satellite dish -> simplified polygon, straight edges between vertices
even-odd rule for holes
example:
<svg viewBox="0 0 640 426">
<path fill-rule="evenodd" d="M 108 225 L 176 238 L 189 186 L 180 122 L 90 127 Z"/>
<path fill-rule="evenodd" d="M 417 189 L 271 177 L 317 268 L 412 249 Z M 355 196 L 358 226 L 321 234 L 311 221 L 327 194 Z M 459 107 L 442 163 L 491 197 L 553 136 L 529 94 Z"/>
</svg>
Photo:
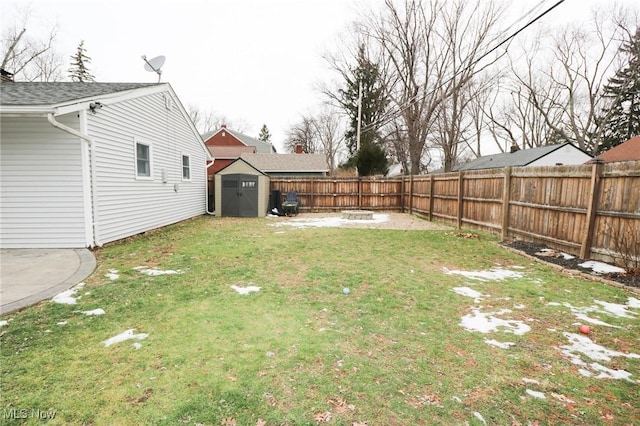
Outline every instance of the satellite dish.
<svg viewBox="0 0 640 426">
<path fill-rule="evenodd" d="M 143 55 L 142 58 L 145 62 L 144 69 L 149 72 L 154 72 L 158 74 L 158 82 L 160 82 L 161 75 L 162 73 L 161 68 L 165 62 L 166 58 L 165 56 L 158 56 L 148 60 L 147 59 L 146 55 Z"/>
</svg>

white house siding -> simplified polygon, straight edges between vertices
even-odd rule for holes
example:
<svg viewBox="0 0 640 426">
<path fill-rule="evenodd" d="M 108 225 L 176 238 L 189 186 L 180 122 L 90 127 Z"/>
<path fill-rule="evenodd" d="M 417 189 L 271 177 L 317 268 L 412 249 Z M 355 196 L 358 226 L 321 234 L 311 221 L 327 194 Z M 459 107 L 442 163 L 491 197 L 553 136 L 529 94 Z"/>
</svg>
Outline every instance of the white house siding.
<svg viewBox="0 0 640 426">
<path fill-rule="evenodd" d="M 103 244 L 206 213 L 206 155 L 201 142 L 185 117 L 176 100 L 169 91 L 149 95 L 105 106 L 95 114 L 88 114 L 88 133 L 94 140 L 96 176 L 96 243 Z M 152 180 L 136 180 L 134 139 L 151 145 L 152 157 Z M 189 155 L 191 162 L 191 181 L 182 181 L 182 155 Z M 163 170 L 167 181 L 163 183 Z M 166 108 L 168 96 L 170 108 Z"/>
<path fill-rule="evenodd" d="M 0 127 L 0 248 L 77 248 L 86 246 L 81 151 L 81 140 L 51 126 L 45 118 L 3 118 Z M 59 121 L 77 129 L 78 125 L 74 115 L 58 119 Z"/>
<path fill-rule="evenodd" d="M 558 164 L 565 165 L 575 165 L 582 164 L 591 159 L 592 157 L 571 145 L 566 145 L 558 149 L 527 165 L 530 166 L 553 166 Z"/>
</svg>

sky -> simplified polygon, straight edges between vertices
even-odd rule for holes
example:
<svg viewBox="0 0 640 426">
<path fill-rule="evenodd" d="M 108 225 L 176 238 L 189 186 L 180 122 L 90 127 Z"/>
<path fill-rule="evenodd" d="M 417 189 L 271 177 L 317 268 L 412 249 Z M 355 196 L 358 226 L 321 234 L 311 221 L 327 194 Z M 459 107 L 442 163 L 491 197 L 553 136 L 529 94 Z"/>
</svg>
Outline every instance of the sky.
<svg viewBox="0 0 640 426">
<path fill-rule="evenodd" d="M 31 11 L 28 32 L 35 36 L 57 25 L 56 51 L 68 62 L 83 39 L 87 55 L 91 58 L 90 71 L 99 82 L 157 82 L 158 75 L 144 70 L 143 54 L 149 59 L 162 55 L 166 57 L 160 81 L 170 83 L 186 109 L 193 105 L 205 113 L 210 111 L 227 118 L 232 126 L 256 138 L 263 124 L 268 125 L 275 147 L 281 152 L 288 129 L 300 119 L 301 115 L 317 108 L 324 101 L 317 87 L 335 78 L 323 57 L 324 53 L 336 50 L 349 35 L 349 25 L 360 16 L 363 10 L 380 7 L 384 0 L 49 0 L 0 0 L 0 19 L 2 31 L 18 22 L 17 6 L 30 5 Z M 566 0 L 547 20 L 563 21 L 570 17 L 588 16 L 589 4 L 610 4 L 609 0 Z M 540 3 L 551 6 L 556 0 L 512 0 L 507 3 L 514 17 L 519 17 L 524 9 Z"/>
</svg>

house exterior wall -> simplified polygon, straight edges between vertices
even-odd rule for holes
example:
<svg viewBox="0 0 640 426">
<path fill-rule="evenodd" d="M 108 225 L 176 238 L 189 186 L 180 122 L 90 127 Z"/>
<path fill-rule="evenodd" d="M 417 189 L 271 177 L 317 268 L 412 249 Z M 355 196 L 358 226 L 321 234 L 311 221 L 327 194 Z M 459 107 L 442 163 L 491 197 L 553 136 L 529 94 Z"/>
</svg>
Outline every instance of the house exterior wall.
<svg viewBox="0 0 640 426">
<path fill-rule="evenodd" d="M 105 106 L 95 114 L 87 114 L 87 132 L 94 140 L 96 233 L 97 243 L 102 244 L 191 218 L 206 213 L 206 155 L 204 146 L 179 102 L 171 92 L 166 91 L 147 95 Z M 136 174 L 136 141 L 151 146 L 151 178 L 139 178 Z M 182 155 L 189 155 L 191 180 L 183 180 L 182 175 Z"/>
<path fill-rule="evenodd" d="M 78 248 L 87 246 L 85 200 L 83 182 L 83 141 L 55 128 L 44 118 L 13 118 L 3 117 L 0 124 L 0 248 Z M 76 115 L 70 115 L 57 120 L 63 124 L 78 129 L 79 125 Z"/>
<path fill-rule="evenodd" d="M 565 165 L 575 165 L 582 164 L 591 159 L 592 157 L 580 150 L 570 145 L 566 145 L 550 153 L 527 165 L 528 166 L 553 166 L 558 164 Z"/>
<path fill-rule="evenodd" d="M 223 129 L 212 136 L 204 142 L 208 146 L 245 146 L 245 144 L 230 133 L 224 129 Z"/>
<path fill-rule="evenodd" d="M 243 161 L 236 161 L 236 162 L 215 175 L 215 215 L 219 217 L 222 216 L 222 176 L 230 174 L 241 174 L 258 175 L 258 184 L 259 188 L 258 201 L 258 214 L 260 218 L 266 216 L 269 204 L 270 178 L 258 172 L 252 167 Z"/>
</svg>

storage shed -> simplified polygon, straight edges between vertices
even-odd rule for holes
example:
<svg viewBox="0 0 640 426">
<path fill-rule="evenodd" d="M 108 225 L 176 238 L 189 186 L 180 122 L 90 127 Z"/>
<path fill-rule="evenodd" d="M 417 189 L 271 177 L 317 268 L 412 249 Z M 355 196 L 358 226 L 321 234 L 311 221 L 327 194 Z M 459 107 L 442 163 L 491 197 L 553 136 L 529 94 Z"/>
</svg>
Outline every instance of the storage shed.
<svg viewBox="0 0 640 426">
<path fill-rule="evenodd" d="M 233 216 L 238 217 L 262 217 L 266 216 L 269 204 L 269 198 L 270 178 L 241 158 L 239 158 L 218 172 L 215 176 L 215 215 L 225 217 Z"/>
</svg>

